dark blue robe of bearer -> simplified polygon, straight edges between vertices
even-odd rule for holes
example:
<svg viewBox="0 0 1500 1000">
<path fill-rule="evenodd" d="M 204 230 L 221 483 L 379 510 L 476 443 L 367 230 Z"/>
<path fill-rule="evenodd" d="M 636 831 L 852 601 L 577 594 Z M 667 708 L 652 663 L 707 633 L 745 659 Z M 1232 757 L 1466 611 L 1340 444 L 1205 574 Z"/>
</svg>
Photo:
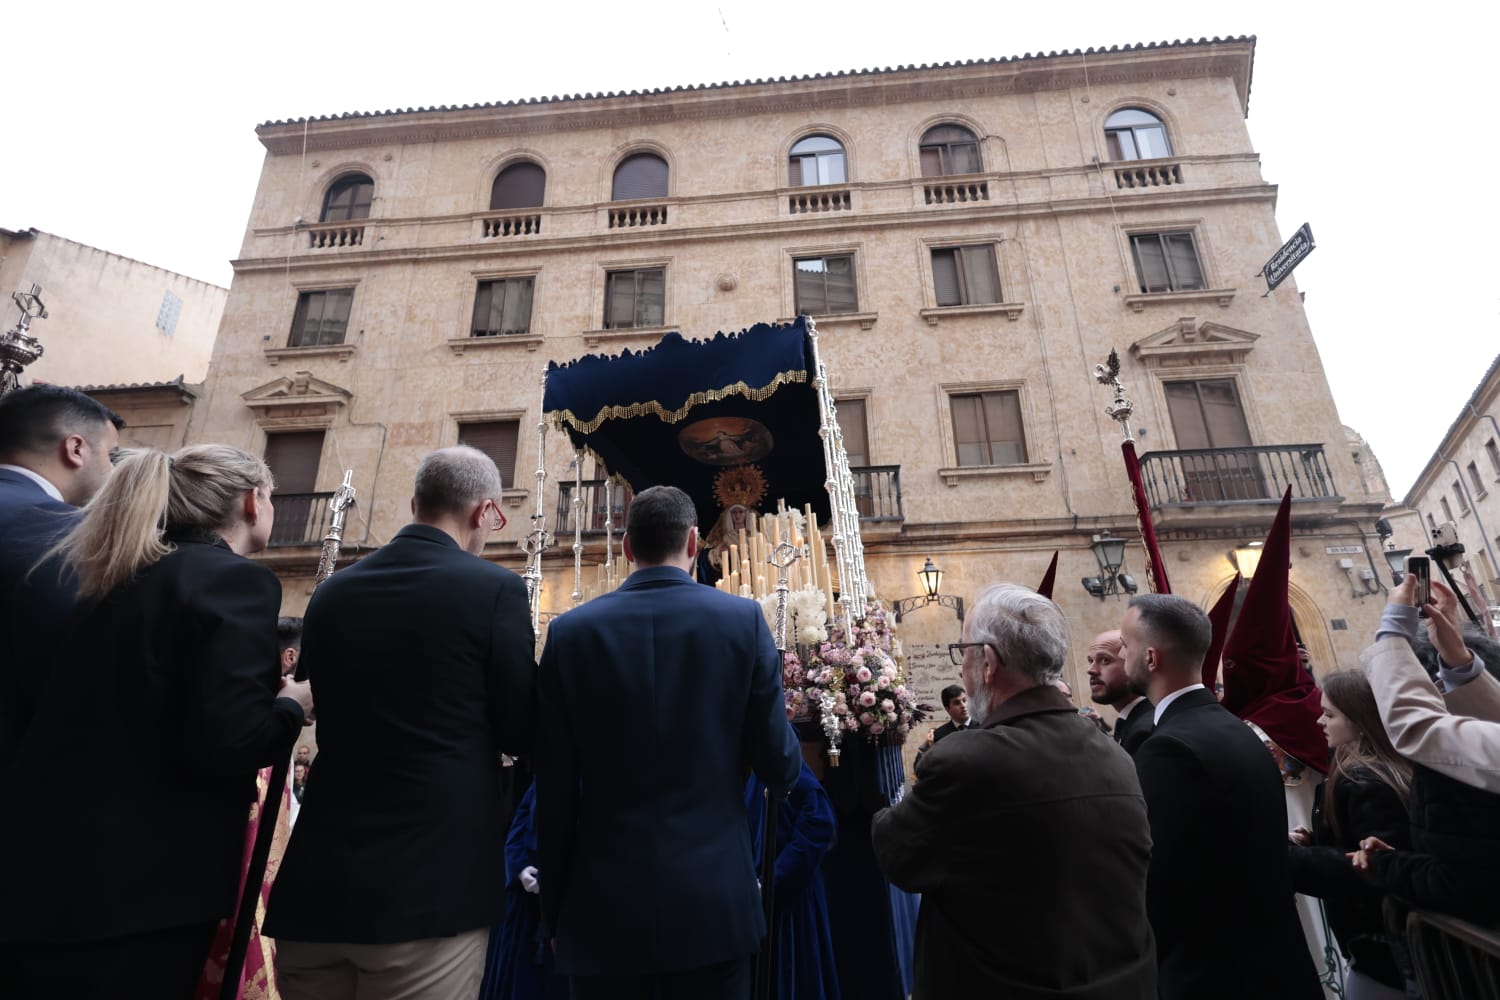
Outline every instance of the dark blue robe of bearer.
<svg viewBox="0 0 1500 1000">
<path fill-rule="evenodd" d="M 776 970 L 779 1000 L 839 1000 L 840 994 L 828 921 L 828 912 L 820 865 L 836 839 L 837 821 L 827 794 L 804 762 L 797 783 L 779 807 L 775 880 L 773 940 L 776 948 Z M 765 803 L 764 786 L 753 774 L 745 792 L 753 846 L 758 865 L 762 847 Z"/>
<path fill-rule="evenodd" d="M 516 809 L 505 844 L 506 894 L 507 908 L 504 922 L 492 931 L 484 978 L 479 995 L 480 1000 L 568 1000 L 569 990 L 567 978 L 555 974 L 552 953 L 541 932 L 540 896 L 524 891 L 519 876 L 526 867 L 537 865 L 537 838 L 533 820 L 534 788 L 533 784 L 526 791 Z M 538 872 L 538 878 L 545 878 L 545 873 Z"/>
</svg>

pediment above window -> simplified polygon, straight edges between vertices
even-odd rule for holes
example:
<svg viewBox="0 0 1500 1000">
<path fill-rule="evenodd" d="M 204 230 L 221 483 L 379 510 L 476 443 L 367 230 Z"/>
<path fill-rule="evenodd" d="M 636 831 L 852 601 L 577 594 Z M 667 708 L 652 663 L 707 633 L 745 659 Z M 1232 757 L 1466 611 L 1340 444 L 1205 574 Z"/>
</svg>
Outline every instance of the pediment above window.
<svg viewBox="0 0 1500 1000">
<path fill-rule="evenodd" d="M 262 417 L 285 414 L 290 407 L 305 410 L 319 408 L 330 415 L 336 408 L 345 406 L 353 396 L 349 390 L 317 378 L 307 371 L 299 371 L 291 375 L 279 378 L 247 391 L 241 395 L 248 406 Z"/>
<path fill-rule="evenodd" d="M 1214 364 L 1241 364 L 1261 335 L 1210 322 L 1199 322 L 1196 317 L 1184 317 L 1169 327 L 1133 343 L 1129 349 L 1151 369 Z"/>
</svg>

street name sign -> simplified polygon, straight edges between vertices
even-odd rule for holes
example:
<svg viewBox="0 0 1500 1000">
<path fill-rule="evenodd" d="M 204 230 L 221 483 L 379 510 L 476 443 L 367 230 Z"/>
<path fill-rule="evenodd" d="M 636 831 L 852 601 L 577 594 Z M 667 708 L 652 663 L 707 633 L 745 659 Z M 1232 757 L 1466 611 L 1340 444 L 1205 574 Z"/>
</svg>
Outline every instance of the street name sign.
<svg viewBox="0 0 1500 1000">
<path fill-rule="evenodd" d="M 1262 271 L 1268 286 L 1268 292 L 1275 289 L 1316 246 L 1309 224 L 1305 222 L 1292 236 L 1265 264 Z"/>
</svg>

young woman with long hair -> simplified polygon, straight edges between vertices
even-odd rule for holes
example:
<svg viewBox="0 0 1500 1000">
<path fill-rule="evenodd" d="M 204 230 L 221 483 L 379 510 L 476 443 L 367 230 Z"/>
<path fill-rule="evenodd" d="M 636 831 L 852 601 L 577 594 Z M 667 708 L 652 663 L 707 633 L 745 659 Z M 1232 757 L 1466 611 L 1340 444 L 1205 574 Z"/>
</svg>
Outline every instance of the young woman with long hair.
<svg viewBox="0 0 1500 1000">
<path fill-rule="evenodd" d="M 1361 839 L 1374 836 L 1394 846 L 1408 847 L 1410 840 L 1408 811 L 1412 766 L 1394 750 L 1381 722 L 1369 681 L 1361 671 L 1349 670 L 1327 674 L 1322 681 L 1322 715 L 1319 720 L 1333 755 L 1328 774 L 1317 796 L 1310 830 L 1300 827 L 1291 832 L 1290 859 L 1296 891 L 1324 898 L 1329 922 L 1351 969 L 1346 984 L 1346 1000 L 1375 1000 L 1404 997 L 1404 975 L 1383 924 L 1380 893 L 1356 872 L 1345 855 L 1358 849 Z"/>
<path fill-rule="evenodd" d="M 312 706 L 309 686 L 280 677 L 276 632 L 281 593 L 275 574 L 244 556 L 266 547 L 273 520 L 271 473 L 261 459 L 233 447 L 202 444 L 167 454 L 147 449 L 126 454 L 76 525 L 48 555 L 77 580 L 78 603 L 45 665 L 41 702 L 3 779 L 8 816 L 0 828 L 0 855 L 13 860 L 0 901 L 0 946 L 8 996 L 178 1000 L 192 995 L 218 920 L 233 912 L 256 771 L 287 752 Z"/>
</svg>

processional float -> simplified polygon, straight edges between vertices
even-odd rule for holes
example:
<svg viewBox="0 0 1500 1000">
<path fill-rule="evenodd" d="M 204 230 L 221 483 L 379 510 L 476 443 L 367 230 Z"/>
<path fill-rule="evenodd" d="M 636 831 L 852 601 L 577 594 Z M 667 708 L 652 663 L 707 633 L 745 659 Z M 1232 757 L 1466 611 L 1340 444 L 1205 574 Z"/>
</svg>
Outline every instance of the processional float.
<svg viewBox="0 0 1500 1000">
<path fill-rule="evenodd" d="M 694 500 L 700 526 L 715 526 L 702 535 L 698 580 L 760 602 L 782 655 L 787 710 L 808 743 L 819 742 L 829 771 L 820 776 L 839 816 L 841 838 L 824 861 L 835 956 L 846 995 L 891 1000 L 904 996 L 898 948 L 908 965 L 915 901 L 889 885 L 874 865 L 868 834 L 872 810 L 901 798 L 904 779 L 899 746 L 923 715 L 906 683 L 900 647 L 867 578 L 855 489 L 814 322 L 803 316 L 789 323 L 760 325 L 696 342 L 671 332 L 652 348 L 550 364 L 543 377 L 535 508 L 531 528 L 521 543 L 534 626 L 542 626 L 544 589 L 543 555 L 554 543 L 544 501 L 547 431 L 560 429 L 573 447 L 571 496 L 572 578 L 567 608 L 612 590 L 627 575 L 616 563 L 615 536 L 626 493 L 658 485 L 677 485 Z M 772 887 L 777 809 L 766 808 L 761 883 Z M 584 464 L 591 458 L 602 469 L 602 506 L 584 501 Z M 602 559 L 586 574 L 584 521 L 603 535 Z M 768 996 L 775 969 L 757 964 L 757 996 Z M 772 900 L 763 895 L 769 928 Z"/>
<path fill-rule="evenodd" d="M 704 527 L 699 580 L 762 602 L 778 646 L 786 656 L 789 703 L 821 725 L 831 765 L 837 765 L 844 736 L 862 731 L 897 743 L 919 716 L 903 678 L 899 649 L 868 583 L 854 484 L 814 321 L 801 316 L 790 323 L 760 325 L 696 342 L 670 332 L 652 348 L 551 363 L 543 376 L 536 491 L 531 529 L 519 543 L 528 556 L 525 576 L 535 628 L 542 627 L 543 553 L 557 541 L 547 525 L 545 438 L 550 429 L 563 432 L 574 449 L 570 509 L 573 563 L 569 608 L 613 589 L 623 579 L 614 542 L 625 493 L 669 483 L 692 497 Z M 843 668 L 860 669 L 848 657 L 863 652 L 879 661 L 873 671 L 907 699 L 883 719 L 879 698 L 874 713 L 854 711 Z M 585 505 L 584 466 L 590 458 L 603 470 L 602 501 Z M 585 572 L 585 521 L 604 533 L 602 559 Z M 807 659 L 826 670 L 792 672 Z"/>
</svg>

